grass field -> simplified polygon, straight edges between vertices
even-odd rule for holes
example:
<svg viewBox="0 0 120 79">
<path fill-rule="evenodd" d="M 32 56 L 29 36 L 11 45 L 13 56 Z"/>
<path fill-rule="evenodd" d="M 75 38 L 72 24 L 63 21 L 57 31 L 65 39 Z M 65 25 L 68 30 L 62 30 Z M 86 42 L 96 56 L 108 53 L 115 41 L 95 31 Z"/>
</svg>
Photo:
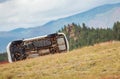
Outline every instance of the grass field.
<svg viewBox="0 0 120 79">
<path fill-rule="evenodd" d="M 58 54 L 42 56 L 42 57 L 35 58 L 17 62 L 9 64 L 4 64 L 0 65 L 0 79 L 120 79 L 120 42 L 105 42 L 107 43 L 102 43 L 94 45 L 95 46 L 84 47 L 80 49 L 74 50 L 70 52 Z"/>
</svg>

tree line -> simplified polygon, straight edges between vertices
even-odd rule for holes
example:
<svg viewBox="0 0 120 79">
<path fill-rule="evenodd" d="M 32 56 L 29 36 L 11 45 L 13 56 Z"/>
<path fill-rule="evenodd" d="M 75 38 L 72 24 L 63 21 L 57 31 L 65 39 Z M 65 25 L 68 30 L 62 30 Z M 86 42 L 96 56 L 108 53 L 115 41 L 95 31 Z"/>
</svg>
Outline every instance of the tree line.
<svg viewBox="0 0 120 79">
<path fill-rule="evenodd" d="M 66 25 L 60 30 L 57 32 L 64 32 L 66 35 L 69 42 L 70 48 L 70 50 L 72 50 L 76 48 L 79 48 L 85 46 L 93 45 L 97 43 L 109 41 L 115 40 L 119 41 L 120 39 L 120 22 L 118 21 L 119 22 L 115 22 L 112 28 L 97 28 L 91 27 L 91 28 L 86 26 L 86 24 L 84 23 L 81 25 L 73 23 L 69 25 L 66 26 Z"/>
<path fill-rule="evenodd" d="M 0 53 L 0 62 L 5 61 L 7 61 L 7 53 L 6 52 L 4 53 Z"/>
</svg>

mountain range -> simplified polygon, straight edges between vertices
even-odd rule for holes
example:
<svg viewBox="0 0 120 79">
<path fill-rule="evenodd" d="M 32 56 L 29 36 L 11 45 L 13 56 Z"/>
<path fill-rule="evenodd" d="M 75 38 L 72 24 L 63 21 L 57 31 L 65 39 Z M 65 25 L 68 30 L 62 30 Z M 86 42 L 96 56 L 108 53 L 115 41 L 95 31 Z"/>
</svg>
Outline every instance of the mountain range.
<svg viewBox="0 0 120 79">
<path fill-rule="evenodd" d="M 51 21 L 41 26 L 37 26 L 30 28 L 19 28 L 9 31 L 4 31 L 0 32 L 0 52 L 5 52 L 5 49 L 7 45 L 10 41 L 16 40 L 18 39 L 29 38 L 37 36 L 44 35 L 56 32 L 57 31 L 66 25 L 70 24 L 74 22 L 74 23 L 79 24 L 85 23 L 88 27 L 101 28 L 108 28 L 106 27 L 112 28 L 112 27 L 114 23 L 114 22 L 119 21 L 120 21 L 120 3 L 116 3 L 118 4 L 108 4 L 100 6 L 84 12 L 73 15 L 68 17 L 60 18 L 57 20 Z"/>
</svg>

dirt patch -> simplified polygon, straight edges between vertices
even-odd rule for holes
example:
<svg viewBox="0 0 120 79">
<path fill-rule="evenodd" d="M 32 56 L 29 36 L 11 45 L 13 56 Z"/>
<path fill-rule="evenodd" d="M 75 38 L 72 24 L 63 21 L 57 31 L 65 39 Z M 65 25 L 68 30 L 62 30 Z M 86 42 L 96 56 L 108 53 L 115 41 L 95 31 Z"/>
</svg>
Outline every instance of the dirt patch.
<svg viewBox="0 0 120 79">
<path fill-rule="evenodd" d="M 9 62 L 7 61 L 0 61 L 0 65 L 3 64 L 7 64 Z"/>
</svg>

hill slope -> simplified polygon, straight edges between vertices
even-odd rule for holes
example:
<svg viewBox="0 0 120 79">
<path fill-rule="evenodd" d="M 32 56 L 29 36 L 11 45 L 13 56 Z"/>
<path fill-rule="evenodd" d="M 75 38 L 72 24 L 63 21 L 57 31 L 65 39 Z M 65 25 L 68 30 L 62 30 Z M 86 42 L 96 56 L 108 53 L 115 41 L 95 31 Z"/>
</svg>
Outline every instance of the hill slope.
<svg viewBox="0 0 120 79">
<path fill-rule="evenodd" d="M 44 56 L 36 58 L 30 59 L 24 61 L 16 62 L 16 63 L 0 65 L 0 71 L 3 71 L 1 72 L 0 73 L 0 79 L 120 79 L 120 50 L 119 52 L 120 46 L 120 42 L 106 42 L 108 43 L 103 43 L 92 46 L 86 47 L 79 49 L 71 51 L 72 52 L 57 54 Z"/>
</svg>

